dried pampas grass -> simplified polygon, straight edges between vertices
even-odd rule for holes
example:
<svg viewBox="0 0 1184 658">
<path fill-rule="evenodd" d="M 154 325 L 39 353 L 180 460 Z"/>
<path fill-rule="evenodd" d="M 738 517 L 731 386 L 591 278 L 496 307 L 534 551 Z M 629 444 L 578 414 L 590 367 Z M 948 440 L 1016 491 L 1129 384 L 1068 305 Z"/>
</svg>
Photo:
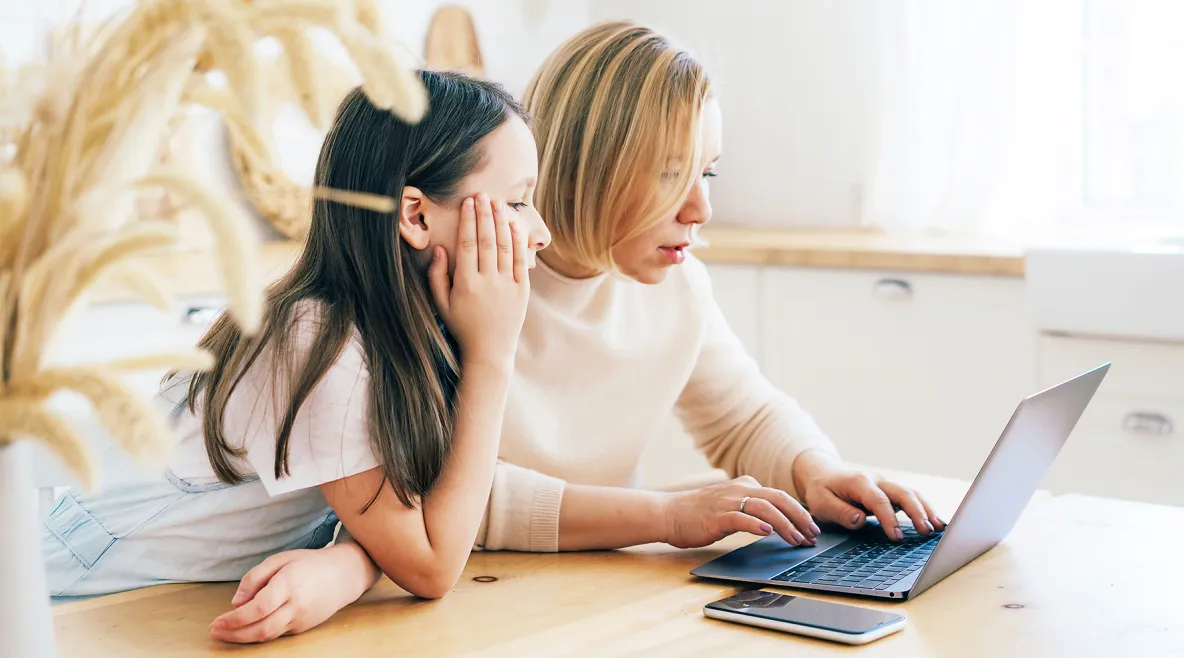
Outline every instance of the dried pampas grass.
<svg viewBox="0 0 1184 658">
<path fill-rule="evenodd" d="M 43 400 L 39 398 L 24 398 L 7 395 L 0 399 L 0 418 L 4 418 L 4 430 L 7 435 L 15 437 L 34 437 L 53 451 L 62 462 L 82 480 L 84 487 L 93 488 L 98 476 L 97 464 L 87 442 L 75 432 L 70 425 L 44 408 Z"/>
<path fill-rule="evenodd" d="M 285 45 L 292 85 L 307 97 L 302 106 L 316 124 L 327 121 L 317 78 L 319 70 L 305 31 L 318 26 L 338 36 L 355 59 L 373 102 L 414 121 L 426 110 L 426 96 L 419 80 L 380 37 L 377 9 L 370 0 L 143 0 L 85 37 L 76 23 L 62 31 L 66 51 L 42 68 L 41 92 L 27 103 L 27 123 L 0 135 L 0 141 L 11 157 L 0 163 L 0 446 L 21 439 L 39 440 L 52 449 L 88 486 L 97 482 L 97 470 L 83 437 L 47 408 L 45 400 L 60 391 L 73 391 L 87 398 L 111 436 L 141 463 L 160 463 L 170 443 L 162 420 L 120 377 L 135 370 L 204 370 L 214 366 L 210 355 L 198 350 L 136 356 L 109 363 L 46 367 L 47 351 L 57 327 L 99 280 L 121 286 L 162 309 L 170 306 L 169 296 L 139 257 L 176 246 L 177 232 L 169 226 L 131 220 L 136 190 L 162 190 L 205 216 L 214 231 L 222 274 L 229 290 L 229 313 L 248 335 L 259 327 L 263 313 L 263 288 L 254 229 L 241 209 L 179 172 L 158 170 L 159 155 L 170 128 L 191 103 L 205 103 L 224 113 L 241 140 L 265 154 L 270 146 L 257 122 L 263 86 L 253 46 L 261 37 L 276 36 Z M 225 76 L 225 88 L 211 89 L 206 74 L 215 71 Z"/>
<path fill-rule="evenodd" d="M 289 3 L 261 2 L 252 3 L 258 20 L 280 43 L 279 76 L 292 84 L 276 86 L 270 98 L 273 108 L 292 102 L 299 105 L 315 128 L 325 131 L 340 101 L 355 84 L 356 73 L 334 64 L 329 58 L 318 56 L 308 28 L 315 27 L 333 35 L 346 49 L 363 78 L 363 89 L 375 105 L 390 109 L 408 122 L 418 121 L 426 110 L 427 96 L 418 75 L 404 59 L 410 57 L 383 29 L 380 9 L 374 0 L 355 0 L 330 6 L 312 0 Z M 217 101 L 229 120 L 232 164 L 250 203 L 281 233 L 293 239 L 303 239 L 309 226 L 310 189 L 307 183 L 290 180 L 263 137 L 246 132 L 252 123 L 224 98 Z M 198 87 L 191 90 L 195 97 L 211 98 L 211 89 Z"/>
<path fill-rule="evenodd" d="M 250 224 L 250 219 L 238 205 L 225 198 L 212 194 L 199 183 L 181 173 L 166 171 L 157 171 L 140 179 L 136 185 L 143 187 L 156 187 L 170 191 L 181 205 L 198 209 L 208 218 L 216 239 L 222 247 L 218 257 L 223 278 L 232 284 L 229 289 L 229 307 L 243 329 L 250 334 L 257 331 L 262 321 L 263 287 L 248 285 L 262 279 L 262 274 L 258 268 L 258 238 Z"/>
</svg>

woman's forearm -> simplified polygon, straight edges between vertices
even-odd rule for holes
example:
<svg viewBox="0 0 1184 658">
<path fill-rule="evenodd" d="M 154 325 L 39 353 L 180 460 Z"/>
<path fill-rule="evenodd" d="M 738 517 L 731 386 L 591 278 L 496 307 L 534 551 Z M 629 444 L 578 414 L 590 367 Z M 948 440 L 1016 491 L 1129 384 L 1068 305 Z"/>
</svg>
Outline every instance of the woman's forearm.
<svg viewBox="0 0 1184 658">
<path fill-rule="evenodd" d="M 565 485 L 560 511 L 558 547 L 560 551 L 611 549 L 665 541 L 667 524 L 665 516 L 666 504 L 669 494 L 634 489 L 569 484 Z"/>
</svg>

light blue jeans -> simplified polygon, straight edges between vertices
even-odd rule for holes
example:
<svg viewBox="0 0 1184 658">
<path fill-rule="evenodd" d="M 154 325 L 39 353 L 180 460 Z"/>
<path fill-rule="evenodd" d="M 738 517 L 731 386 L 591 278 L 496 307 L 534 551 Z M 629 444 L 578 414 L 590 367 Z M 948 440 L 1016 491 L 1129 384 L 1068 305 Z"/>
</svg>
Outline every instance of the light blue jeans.
<svg viewBox="0 0 1184 658">
<path fill-rule="evenodd" d="M 43 523 L 43 549 L 51 597 L 58 601 L 68 598 L 108 594 L 162 583 L 236 581 L 266 557 L 285 550 L 324 547 L 332 540 L 338 519 L 316 487 L 271 498 L 257 478 L 239 485 L 190 483 L 169 472 L 146 474 L 130 468 L 107 480 L 112 483 L 95 496 L 72 489 L 61 497 Z"/>
</svg>

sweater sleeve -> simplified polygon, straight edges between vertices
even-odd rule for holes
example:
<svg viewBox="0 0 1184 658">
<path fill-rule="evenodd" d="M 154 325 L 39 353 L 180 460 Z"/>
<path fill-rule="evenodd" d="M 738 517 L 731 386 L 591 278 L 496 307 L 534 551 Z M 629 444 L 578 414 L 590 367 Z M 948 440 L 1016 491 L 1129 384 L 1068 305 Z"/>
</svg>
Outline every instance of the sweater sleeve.
<svg viewBox="0 0 1184 658">
<path fill-rule="evenodd" d="M 554 552 L 558 551 L 559 515 L 565 481 L 499 460 L 497 465 L 490 497 L 474 545 L 476 550 L 505 550 L 531 552 Z"/>
<path fill-rule="evenodd" d="M 757 364 L 728 325 L 714 298 L 706 269 L 700 262 L 688 260 L 688 278 L 695 296 L 704 309 L 705 325 L 702 347 L 689 380 L 676 403 L 676 415 L 699 449 L 714 467 L 725 470 L 732 477 L 749 474 L 763 485 L 781 489 L 800 500 L 792 480 L 792 463 L 806 449 L 817 448 L 837 454 L 835 447 L 810 416 L 796 401 L 776 388 L 762 375 Z"/>
</svg>

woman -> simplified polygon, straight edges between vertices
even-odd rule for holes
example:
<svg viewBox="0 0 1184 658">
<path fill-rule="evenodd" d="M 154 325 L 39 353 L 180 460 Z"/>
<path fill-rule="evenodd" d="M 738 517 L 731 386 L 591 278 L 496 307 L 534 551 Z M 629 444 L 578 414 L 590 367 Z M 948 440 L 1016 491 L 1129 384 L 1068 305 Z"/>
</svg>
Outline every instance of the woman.
<svg viewBox="0 0 1184 658">
<path fill-rule="evenodd" d="M 593 26 L 562 44 L 530 82 L 523 102 L 534 116 L 540 176 L 533 200 L 554 238 L 531 277 L 532 293 L 518 347 L 493 488 L 476 546 L 488 550 L 554 551 L 614 548 L 656 541 L 687 548 L 708 545 L 731 533 L 779 534 L 791 544 L 810 544 L 820 531 L 811 518 L 856 529 L 873 513 L 891 538 L 902 536 L 893 506 L 902 508 L 922 535 L 945 527 L 919 495 L 900 485 L 872 478 L 841 463 L 831 442 L 799 406 L 764 379 L 724 320 L 713 298 L 705 267 L 688 253 L 697 229 L 712 217 L 707 192 L 721 153 L 720 109 L 703 68 L 689 55 L 649 29 L 627 22 Z M 238 608 L 214 621 L 212 636 L 229 641 L 258 641 L 305 630 L 330 617 L 340 601 L 359 597 L 379 576 L 360 547 L 347 541 L 324 550 L 280 554 L 245 576 L 233 601 Z M 644 446 L 672 410 L 713 465 L 738 477 L 728 482 L 674 494 L 632 489 Z"/>
<path fill-rule="evenodd" d="M 365 569 L 374 565 L 403 588 L 422 597 L 441 597 L 459 578 L 479 529 L 493 479 L 506 397 L 529 289 L 528 270 L 550 239 L 538 215 L 527 205 L 537 173 L 536 150 L 524 110 L 501 87 L 454 74 L 422 72 L 432 111 L 414 126 L 375 106 L 357 88 L 345 98 L 322 149 L 315 180 L 326 198 L 315 203 L 309 238 L 293 270 L 270 289 L 261 333 L 247 338 L 226 316 L 217 321 L 199 344 L 215 357 L 212 371 L 174 376 L 161 396 L 172 403 L 180 447 L 167 472 L 91 495 L 71 490 L 44 521 L 43 540 L 53 597 L 98 595 L 165 582 L 237 580 L 266 557 L 291 548 L 321 548 L 330 542 L 339 520 L 366 553 Z"/>
</svg>

